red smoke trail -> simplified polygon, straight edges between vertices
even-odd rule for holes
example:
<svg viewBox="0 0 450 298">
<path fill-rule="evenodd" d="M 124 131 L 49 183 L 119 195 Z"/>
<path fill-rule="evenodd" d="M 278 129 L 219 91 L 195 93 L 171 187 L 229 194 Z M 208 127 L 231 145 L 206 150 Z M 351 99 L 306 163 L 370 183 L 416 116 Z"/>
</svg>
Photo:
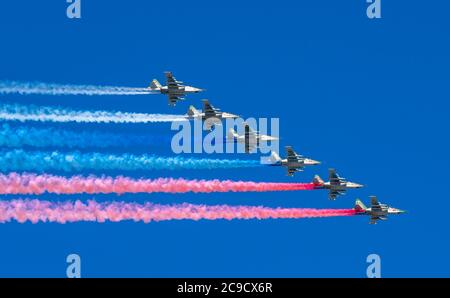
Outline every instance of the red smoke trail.
<svg viewBox="0 0 450 298">
<path fill-rule="evenodd" d="M 118 222 L 127 220 L 148 222 L 155 221 L 188 219 L 193 220 L 205 219 L 210 220 L 225 219 L 229 220 L 238 219 L 274 219 L 287 218 L 291 219 L 320 217 L 349 216 L 357 214 L 354 209 L 313 209 L 291 208 L 272 208 L 257 206 L 238 206 L 218 205 L 214 206 L 186 204 L 172 205 L 161 205 L 149 203 L 142 204 L 118 202 L 99 203 L 94 201 L 84 203 L 80 201 L 70 202 L 55 202 L 35 200 L 25 200 L 20 199 L 9 201 L 0 201 L 0 223 L 16 220 L 21 223 L 28 221 L 33 223 L 44 222 L 52 222 L 63 223 L 83 221 L 98 222 L 103 222 L 107 221 Z"/>
<path fill-rule="evenodd" d="M 32 194 L 36 195 L 46 193 L 44 192 L 59 194 L 78 194 L 82 193 L 93 194 L 102 194 L 115 193 L 119 194 L 128 193 L 153 193 L 157 192 L 168 193 L 183 193 L 190 192 L 199 193 L 222 192 L 251 192 L 284 191 L 313 190 L 316 186 L 312 183 L 274 183 L 221 180 L 191 180 L 167 178 L 149 179 L 135 179 L 124 177 L 100 177 L 90 176 L 86 177 L 80 176 L 75 176 L 68 178 L 59 176 L 47 175 L 23 174 L 11 173 L 7 175 L 0 174 L 0 194 Z"/>
</svg>

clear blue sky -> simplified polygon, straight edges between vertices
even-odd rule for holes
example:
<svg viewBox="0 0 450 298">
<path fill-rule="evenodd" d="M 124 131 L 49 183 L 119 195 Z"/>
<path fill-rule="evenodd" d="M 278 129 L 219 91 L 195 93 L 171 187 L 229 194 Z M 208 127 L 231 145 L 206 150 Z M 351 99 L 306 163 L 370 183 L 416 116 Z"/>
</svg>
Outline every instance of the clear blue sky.
<svg viewBox="0 0 450 298">
<path fill-rule="evenodd" d="M 145 86 L 155 77 L 162 79 L 162 71 L 173 70 L 178 78 L 208 89 L 204 96 L 225 110 L 247 116 L 280 118 L 282 145 L 292 145 L 298 152 L 322 161 L 322 165 L 289 178 L 282 169 L 159 172 L 133 173 L 135 177 L 173 176 L 191 178 L 224 178 L 263 181 L 309 181 L 316 172 L 326 177 L 327 167 L 335 167 L 343 176 L 366 185 L 364 189 L 353 191 L 331 203 L 324 192 L 218 194 L 96 196 L 97 200 L 114 200 L 232 204 L 326 208 L 351 208 L 356 197 L 366 200 L 373 193 L 383 202 L 408 211 L 406 215 L 394 217 L 375 226 L 369 225 L 367 217 L 256 221 L 177 221 L 146 224 L 140 223 L 0 224 L 0 276 L 65 276 L 66 255 L 78 253 L 82 260 L 82 275 L 86 277 L 113 276 L 290 276 L 365 276 L 367 254 L 376 253 L 382 257 L 382 276 L 449 276 L 448 211 L 450 207 L 448 190 L 449 148 L 449 3 L 445 1 L 382 1 L 382 20 L 369 20 L 366 16 L 366 0 L 342 1 L 130 1 L 82 0 L 82 20 L 71 20 L 65 17 L 66 1 L 48 1 L 3 1 L 0 8 L 0 79 L 86 84 Z M 184 113 L 190 103 L 200 106 L 201 95 L 189 96 L 189 101 L 170 110 L 164 97 L 155 95 L 131 97 L 97 97 L 1 96 L 1 101 L 65 106 L 80 109 L 102 109 L 157 113 Z M 169 125 L 104 125 L 95 127 L 107 131 L 140 131 L 146 133 L 164 133 Z M 88 198 L 92 196 L 42 197 L 53 200 Z M 94 125 L 64 125 L 73 129 L 90 128 Z M 148 149 L 166 155 L 168 151 Z M 132 153 L 143 148 L 128 148 Z"/>
</svg>

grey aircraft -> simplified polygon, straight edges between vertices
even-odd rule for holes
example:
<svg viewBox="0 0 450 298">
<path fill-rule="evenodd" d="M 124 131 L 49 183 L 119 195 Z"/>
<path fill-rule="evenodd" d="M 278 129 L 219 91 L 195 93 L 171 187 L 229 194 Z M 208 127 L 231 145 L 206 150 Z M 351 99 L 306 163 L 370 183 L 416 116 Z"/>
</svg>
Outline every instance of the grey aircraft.
<svg viewBox="0 0 450 298">
<path fill-rule="evenodd" d="M 303 171 L 304 167 L 311 165 L 317 165 L 321 163 L 318 161 L 303 157 L 303 156 L 298 154 L 293 150 L 291 146 L 286 146 L 285 148 L 287 155 L 287 159 L 281 159 L 277 153 L 272 151 L 270 158 L 271 164 L 277 166 L 285 166 L 287 169 L 287 176 L 293 176 L 295 172 Z"/>
<path fill-rule="evenodd" d="M 198 93 L 204 91 L 204 89 L 202 89 L 190 86 L 185 86 L 182 81 L 177 81 L 175 77 L 173 76 L 172 72 L 165 72 L 166 80 L 166 86 L 162 86 L 155 78 L 150 84 L 149 88 L 151 91 L 155 91 L 167 95 L 169 105 L 175 106 L 177 102 L 185 99 L 185 95 L 189 93 Z"/>
<path fill-rule="evenodd" d="M 371 207 L 367 208 L 362 202 L 361 200 L 357 199 L 355 203 L 355 210 L 357 213 L 357 215 L 366 215 L 370 216 L 370 224 L 376 224 L 378 220 L 387 220 L 387 215 L 392 214 L 400 214 L 406 211 L 395 208 L 389 206 L 385 204 L 380 204 L 375 196 L 371 196 Z"/>
<path fill-rule="evenodd" d="M 240 135 L 231 127 L 227 135 L 227 142 L 232 142 L 243 143 L 245 146 L 245 152 L 248 153 L 252 152 L 254 149 L 259 148 L 261 142 L 275 141 L 280 138 L 267 135 L 260 134 L 258 131 L 254 131 L 248 124 L 249 123 L 244 122 L 244 134 Z"/>
<path fill-rule="evenodd" d="M 200 120 L 204 120 L 206 129 L 210 129 L 211 130 L 213 126 L 217 126 L 222 125 L 222 119 L 236 119 L 241 117 L 230 113 L 223 112 L 219 109 L 211 105 L 207 99 L 203 99 L 203 108 L 201 112 L 196 109 L 191 105 L 188 110 L 187 115 L 187 119 Z"/>
<path fill-rule="evenodd" d="M 335 169 L 329 169 L 329 181 L 325 182 L 316 174 L 313 181 L 317 188 L 329 189 L 329 199 L 334 200 L 336 199 L 338 195 L 342 195 L 345 194 L 347 189 L 354 188 L 360 188 L 364 186 L 357 183 L 346 181 L 346 179 L 341 177 L 336 173 Z"/>
</svg>

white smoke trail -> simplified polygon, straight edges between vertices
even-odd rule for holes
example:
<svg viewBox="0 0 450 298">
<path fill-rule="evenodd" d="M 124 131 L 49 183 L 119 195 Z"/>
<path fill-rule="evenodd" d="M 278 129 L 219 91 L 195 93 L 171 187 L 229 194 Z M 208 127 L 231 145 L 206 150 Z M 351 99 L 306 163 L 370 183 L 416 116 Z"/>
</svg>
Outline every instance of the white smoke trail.
<svg viewBox="0 0 450 298">
<path fill-rule="evenodd" d="M 13 94 L 28 95 L 32 94 L 43 95 L 85 95 L 89 96 L 100 95 L 140 95 L 155 94 L 154 92 L 146 88 L 145 88 L 110 86 L 80 85 L 59 84 L 36 82 L 0 81 L 0 94 Z"/>
</svg>

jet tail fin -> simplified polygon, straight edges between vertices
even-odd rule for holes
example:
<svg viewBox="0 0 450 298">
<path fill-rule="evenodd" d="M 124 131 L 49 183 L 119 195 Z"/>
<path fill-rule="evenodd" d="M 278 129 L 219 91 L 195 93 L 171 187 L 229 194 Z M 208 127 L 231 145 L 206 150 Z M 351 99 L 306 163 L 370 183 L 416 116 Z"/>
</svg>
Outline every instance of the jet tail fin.
<svg viewBox="0 0 450 298">
<path fill-rule="evenodd" d="M 358 212 L 362 212 L 366 210 L 367 208 L 361 200 L 357 199 L 355 203 L 355 205 L 354 209 Z"/>
<path fill-rule="evenodd" d="M 198 110 L 193 106 L 191 105 L 188 110 L 187 115 L 192 117 L 195 116 L 199 115 L 200 114 Z"/>
<path fill-rule="evenodd" d="M 324 183 L 323 179 L 318 175 L 315 175 L 313 179 L 313 183 L 316 185 L 323 185 Z"/>
<path fill-rule="evenodd" d="M 273 164 L 279 163 L 281 160 L 280 156 L 275 152 L 273 151 L 272 150 L 270 158 L 270 162 Z"/>
<path fill-rule="evenodd" d="M 153 79 L 150 85 L 150 89 L 155 90 L 161 89 L 162 85 L 160 84 L 158 80 L 154 79 L 154 81 Z"/>
</svg>

